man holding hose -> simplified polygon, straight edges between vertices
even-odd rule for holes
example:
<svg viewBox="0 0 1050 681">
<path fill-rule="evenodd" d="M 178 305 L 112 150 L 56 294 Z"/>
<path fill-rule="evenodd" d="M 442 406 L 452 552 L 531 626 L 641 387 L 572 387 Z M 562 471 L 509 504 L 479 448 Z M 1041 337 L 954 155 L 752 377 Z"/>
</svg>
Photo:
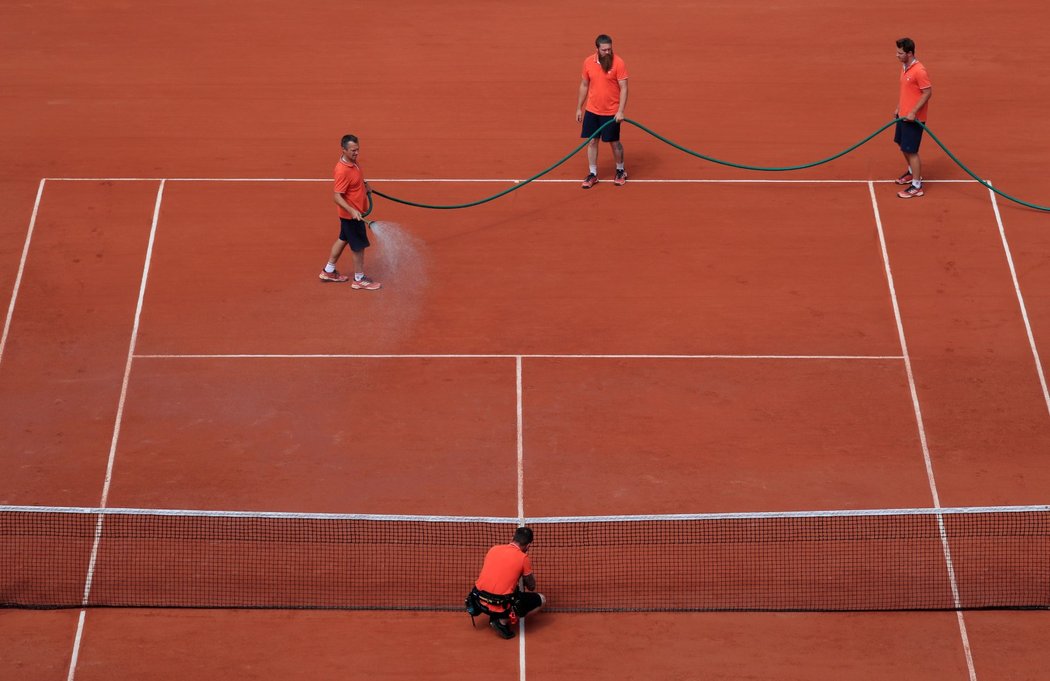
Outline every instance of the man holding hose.
<svg viewBox="0 0 1050 681">
<path fill-rule="evenodd" d="M 915 44 L 912 39 L 905 37 L 896 41 L 896 56 L 903 66 L 900 79 L 900 94 L 895 116 L 904 120 L 897 120 L 894 138 L 894 142 L 898 144 L 907 164 L 907 169 L 896 181 L 897 185 L 907 186 L 898 193 L 898 197 L 905 199 L 921 197 L 925 194 L 922 187 L 921 163 L 918 151 L 924 128 L 918 123 L 927 121 L 928 102 L 932 94 L 932 85 L 925 67 L 915 57 Z"/>
<path fill-rule="evenodd" d="M 589 138 L 604 124 L 611 121 L 600 133 L 601 140 L 610 144 L 616 165 L 614 184 L 620 187 L 627 182 L 627 174 L 624 168 L 624 155 L 620 137 L 620 124 L 623 120 L 628 94 L 628 73 L 624 60 L 613 52 L 612 40 L 608 35 L 602 34 L 595 39 L 596 53 L 587 57 L 584 61 L 575 120 L 582 123 L 581 138 Z M 598 183 L 597 168 L 598 140 L 595 136 L 589 140 L 587 147 L 589 173 L 581 185 L 583 189 L 589 189 Z"/>
<path fill-rule="evenodd" d="M 354 135 L 346 134 L 341 139 L 342 154 L 334 169 L 334 201 L 337 205 L 340 222 L 340 232 L 331 249 L 328 262 L 319 275 L 320 282 L 345 283 L 351 277 L 339 273 L 335 265 L 348 244 L 352 252 L 355 271 L 351 284 L 352 289 L 371 291 L 381 289 L 381 284 L 364 275 L 364 251 L 370 244 L 363 215 L 368 209 L 368 195 L 371 191 L 357 162 L 360 149 L 359 139 Z"/>
</svg>

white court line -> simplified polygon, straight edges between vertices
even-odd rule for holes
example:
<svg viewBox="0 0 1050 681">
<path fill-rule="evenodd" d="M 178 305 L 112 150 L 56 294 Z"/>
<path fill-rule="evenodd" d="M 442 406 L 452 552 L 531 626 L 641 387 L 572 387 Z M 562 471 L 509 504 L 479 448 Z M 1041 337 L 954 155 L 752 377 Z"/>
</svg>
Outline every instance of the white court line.
<svg viewBox="0 0 1050 681">
<path fill-rule="evenodd" d="M 878 356 L 820 355 L 495 355 L 331 355 L 146 355 L 136 356 L 133 351 L 136 342 L 142 302 L 162 195 L 165 182 L 331 182 L 329 178 L 312 179 L 308 178 L 49 178 L 55 181 L 160 181 L 161 185 L 158 194 L 146 263 L 143 275 L 132 337 L 114 432 L 102 501 L 104 508 L 112 474 L 112 467 L 131 365 L 134 358 L 253 358 L 271 357 L 275 358 L 338 357 L 407 358 L 498 358 L 512 356 L 526 358 L 635 359 L 832 359 L 905 360 L 910 382 L 912 381 L 911 368 L 900 323 L 899 311 L 894 293 L 894 307 L 901 336 L 903 355 Z M 871 192 L 885 253 L 885 243 L 874 197 L 873 188 L 874 183 L 889 183 L 893 180 L 814 180 L 794 179 L 740 180 L 690 179 L 669 179 L 665 180 L 632 180 L 632 184 L 649 183 L 696 183 L 757 184 L 761 183 L 778 184 L 832 184 L 867 183 Z M 448 182 L 473 183 L 506 183 L 521 181 L 512 179 L 444 179 L 430 178 L 408 179 L 373 179 L 377 182 L 426 183 Z M 913 398 L 920 424 L 920 433 L 931 479 L 931 490 L 938 505 L 936 491 L 929 466 L 929 459 L 915 391 L 912 383 Z M 82 609 L 74 650 L 74 657 L 70 667 L 69 680 L 73 680 L 85 613 Z M 537 179 L 534 183 L 575 183 L 579 180 L 549 180 Z M 524 678 L 524 637 L 520 643 L 522 654 L 522 678 Z M 972 180 L 944 180 L 940 182 L 967 183 L 977 183 Z M 967 659 L 971 669 L 971 679 L 975 679 L 968 648 Z M 887 274 L 890 266 L 886 260 Z M 41 180 L 41 192 L 45 180 Z M 11 313 L 9 309 L 8 320 L 9 325 Z"/>
<path fill-rule="evenodd" d="M 138 295 L 129 345 L 108 456 L 105 477 L 99 505 L 101 509 L 106 507 L 111 484 L 117 446 L 119 438 L 141 317 L 145 292 L 148 279 L 160 210 L 166 181 L 161 180 L 158 188 Z M 96 525 L 83 593 L 82 608 L 78 622 L 67 681 L 74 680 L 86 615 L 86 609 L 89 599 L 102 534 L 104 515 L 99 513 Z"/>
<path fill-rule="evenodd" d="M 39 212 L 45 182 L 42 178 L 39 184 L 18 268 L 2 332 L 0 336 L 0 364 L 2 362 L 17 299 L 27 260 L 31 242 Z"/>
<path fill-rule="evenodd" d="M 757 511 L 753 512 L 674 514 L 532 517 L 524 519 L 530 524 L 596 523 L 605 522 L 629 523 L 634 522 L 717 521 L 780 519 L 843 518 L 875 518 L 941 516 L 947 515 L 960 516 L 983 514 L 1042 513 L 1050 512 L 1050 505 L 1028 505 L 1021 506 L 957 507 L 854 509 L 791 511 Z M 90 512 L 95 509 L 60 508 L 39 507 L 33 510 L 48 512 Z M 178 514 L 187 512 L 144 510 L 141 514 Z M 230 514 L 222 512 L 190 511 L 201 516 L 211 513 L 225 517 Z M 242 512 L 241 516 L 252 517 L 261 516 L 259 512 Z M 492 518 L 486 521 L 505 521 L 505 519 Z M 281 517 L 270 512 L 266 517 Z M 417 519 L 416 515 L 405 518 Z M 379 519 L 387 516 L 374 516 Z M 430 518 L 420 517 L 424 521 Z M 304 514 L 294 514 L 298 517 Z"/>
<path fill-rule="evenodd" d="M 522 356 L 516 356 L 515 360 L 516 372 L 516 402 L 517 444 L 517 503 L 518 525 L 524 527 L 524 462 L 523 439 L 523 405 Z M 525 681 L 526 677 L 525 624 L 525 617 L 519 619 L 519 681 Z"/>
<path fill-rule="evenodd" d="M 517 512 L 519 525 L 524 525 L 524 503 L 523 499 L 524 473 L 523 428 L 523 393 L 522 370 L 522 356 L 516 356 L 516 437 L 517 459 Z"/>
<path fill-rule="evenodd" d="M 525 618 L 520 618 L 519 623 L 519 681 L 526 681 L 526 653 L 525 630 Z"/>
<path fill-rule="evenodd" d="M 899 305 L 892 274 L 882 221 L 874 189 L 873 182 L 869 187 L 870 198 L 877 230 L 891 302 L 909 386 L 928 481 L 934 507 L 941 506 L 934 476 L 922 413 L 919 401 Z"/>
<path fill-rule="evenodd" d="M 1012 281 L 1029 342 L 1043 396 L 1049 414 L 1050 412 L 1050 393 L 1031 325 L 1023 295 L 1021 291 L 1011 250 L 1008 243 L 995 192 L 990 189 L 988 190 L 1010 272 Z M 991 186 L 991 181 L 987 180 L 989 187 Z"/>
<path fill-rule="evenodd" d="M 73 681 L 80 650 L 86 618 L 86 609 L 82 609 L 79 614 L 75 637 L 67 680 Z"/>
<path fill-rule="evenodd" d="M 930 491 L 934 508 L 941 508 L 931 457 L 915 380 L 894 283 L 883 226 L 875 192 L 874 183 L 869 183 L 869 192 L 887 279 L 896 324 L 917 426 Z M 959 608 L 961 604 L 956 576 L 943 516 L 939 514 L 937 518 L 939 532 L 954 603 L 956 607 L 957 621 L 970 681 L 977 681 L 976 673 L 963 612 Z"/>
<path fill-rule="evenodd" d="M 164 178 L 156 177 L 57 177 L 45 179 L 49 181 L 88 182 L 137 182 L 141 181 L 241 183 L 260 182 L 278 183 L 282 182 L 299 183 L 332 183 L 332 178 L 241 178 L 185 177 Z M 630 184 L 646 183 L 651 184 L 848 184 L 895 183 L 895 180 L 845 179 L 731 179 L 681 178 L 656 179 L 630 179 Z M 369 182 L 408 183 L 522 183 L 528 178 L 369 178 Z M 578 179 L 535 179 L 529 184 L 541 184 L 580 183 Z M 945 183 L 980 184 L 974 179 L 943 179 L 941 180 L 924 180 L 925 183 Z"/>
<path fill-rule="evenodd" d="M 720 360 L 853 360 L 888 361 L 905 359 L 902 355 L 784 355 L 670 354 L 471 354 L 289 354 L 147 354 L 135 355 L 135 359 L 508 359 L 512 358 L 531 359 L 600 359 L 687 360 L 705 359 Z"/>
<path fill-rule="evenodd" d="M 526 524 L 532 524 L 668 522 L 699 521 L 703 522 L 781 519 L 918 517 L 944 515 L 961 516 L 998 514 L 1049 513 L 1050 505 L 845 509 L 660 514 L 631 515 L 516 517 L 337 513 L 160 508 L 29 506 L 23 505 L 0 505 L 0 512 L 7 513 L 61 515 L 98 515 L 130 517 L 257 519 L 340 521 L 489 524 L 513 525 L 524 520 Z"/>
</svg>

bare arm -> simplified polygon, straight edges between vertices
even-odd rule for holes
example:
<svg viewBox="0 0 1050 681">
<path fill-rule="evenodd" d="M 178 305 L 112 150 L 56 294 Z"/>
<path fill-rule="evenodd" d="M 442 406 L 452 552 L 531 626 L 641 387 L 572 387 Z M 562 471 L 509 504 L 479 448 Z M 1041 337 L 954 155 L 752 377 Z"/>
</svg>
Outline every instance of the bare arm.
<svg viewBox="0 0 1050 681">
<path fill-rule="evenodd" d="M 588 79 L 583 78 L 579 87 L 578 102 L 576 113 L 576 118 L 577 122 L 581 122 L 583 118 L 583 109 L 586 99 L 589 87 Z"/>
<path fill-rule="evenodd" d="M 344 210 L 351 215 L 351 218 L 357 220 L 361 220 L 362 216 L 360 212 L 349 204 L 339 192 L 334 192 L 334 202 Z"/>
<path fill-rule="evenodd" d="M 917 113 L 928 102 L 932 95 L 932 86 L 922 90 L 919 100 L 913 110 L 904 116 L 905 120 L 914 121 Z"/>
<path fill-rule="evenodd" d="M 625 79 L 618 81 L 620 89 L 619 108 L 615 116 L 615 121 L 620 122 L 623 120 L 628 96 L 628 81 Z"/>
<path fill-rule="evenodd" d="M 536 582 L 534 574 L 530 574 L 522 576 L 522 581 L 524 586 L 526 590 L 531 591 L 535 591 L 536 587 Z"/>
</svg>

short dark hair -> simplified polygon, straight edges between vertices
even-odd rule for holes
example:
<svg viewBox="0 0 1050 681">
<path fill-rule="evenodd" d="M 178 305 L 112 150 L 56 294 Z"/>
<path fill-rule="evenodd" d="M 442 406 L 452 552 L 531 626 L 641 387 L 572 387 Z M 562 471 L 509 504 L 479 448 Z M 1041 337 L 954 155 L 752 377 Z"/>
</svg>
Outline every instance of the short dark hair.
<svg viewBox="0 0 1050 681">
<path fill-rule="evenodd" d="M 349 143 L 359 143 L 357 136 L 352 134 L 345 134 L 341 139 L 341 146 L 344 150 Z"/>
<path fill-rule="evenodd" d="M 896 40 L 896 47 L 902 50 L 906 53 L 915 53 L 915 43 L 911 38 L 905 37 Z"/>
<path fill-rule="evenodd" d="M 522 546 L 526 546 L 532 543 L 533 539 L 533 532 L 531 528 L 525 527 L 520 527 L 516 529 L 512 540 Z"/>
<path fill-rule="evenodd" d="M 597 36 L 595 42 L 595 46 L 598 47 L 602 44 L 612 44 L 613 41 L 611 37 L 605 34 L 601 34 Z"/>
</svg>

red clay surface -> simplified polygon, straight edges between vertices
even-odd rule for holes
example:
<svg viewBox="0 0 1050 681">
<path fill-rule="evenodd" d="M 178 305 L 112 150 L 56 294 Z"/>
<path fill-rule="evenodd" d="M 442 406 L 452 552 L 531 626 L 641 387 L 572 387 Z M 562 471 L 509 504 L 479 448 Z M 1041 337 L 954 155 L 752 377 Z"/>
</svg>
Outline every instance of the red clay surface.
<svg viewBox="0 0 1050 681">
<path fill-rule="evenodd" d="M 122 433 L 120 475 L 115 477 L 111 500 L 114 506 L 229 509 L 343 513 L 516 516 L 516 464 L 515 369 L 513 360 L 385 359 L 329 359 L 141 360 L 137 364 Z M 511 494 L 483 495 L 450 493 L 450 478 L 469 488 L 511 489 Z M 135 483 L 149 477 L 157 482 L 148 486 Z M 264 385 L 281 386 L 279 390 L 259 390 Z"/>
<path fill-rule="evenodd" d="M 318 182 L 277 184 L 168 182 L 138 347 L 138 353 L 319 353 L 800 354 L 900 354 L 866 185 L 831 185 L 816 202 L 806 185 L 631 185 L 631 194 L 611 185 L 568 195 L 566 184 L 537 185 L 467 213 L 409 210 L 383 202 L 378 217 L 404 223 L 399 230 L 380 232 L 367 269 L 379 280 L 398 280 L 379 296 L 314 285 L 326 251 L 315 246 L 334 239 L 325 202 L 331 190 Z M 417 183 L 390 185 L 423 201 L 447 202 L 448 191 Z M 217 230 L 214 205 L 252 203 L 259 213 L 226 216 Z M 457 191 L 492 192 L 503 185 L 456 184 Z M 653 208 L 680 205 L 683 219 L 670 219 Z M 235 253 L 251 265 L 240 272 L 230 271 L 230 256 Z M 185 324 L 184 308 L 194 309 L 196 324 Z M 691 218 L 694 203 L 705 209 Z"/>
<path fill-rule="evenodd" d="M 375 217 L 403 225 L 377 237 L 368 267 L 387 287 L 369 294 L 315 280 L 335 231 L 327 183 L 166 182 L 123 415 L 116 417 L 159 182 L 47 182 L 0 364 L 0 503 L 98 505 L 115 426 L 120 425 L 109 505 L 363 512 L 514 515 L 517 460 L 515 354 L 880 355 L 877 360 L 523 358 L 524 505 L 530 515 L 929 506 L 932 502 L 893 309 L 867 184 L 642 184 L 639 179 L 770 178 L 701 162 L 626 127 L 630 184 L 581 192 L 571 183 L 536 185 L 467 212 L 422 211 L 378 200 Z M 889 120 L 895 101 L 897 12 L 824 3 L 609 6 L 595 25 L 593 8 L 546 1 L 519 5 L 404 3 L 352 8 L 339 3 L 132 5 L 104 2 L 8 6 L 1 21 L 0 290 L 13 291 L 40 178 L 326 178 L 340 134 L 357 132 L 370 178 L 504 178 L 529 176 L 564 155 L 578 140 L 572 116 L 579 64 L 597 32 L 611 33 L 632 71 L 629 116 L 690 147 L 732 161 L 777 165 L 816 160 L 854 143 Z M 921 201 L 898 201 L 889 184 L 874 185 L 939 499 L 943 505 L 1047 503 L 1050 414 L 988 192 L 973 185 L 930 183 Z M 970 681 L 955 613 L 819 615 L 623 614 L 538 616 L 527 628 L 524 664 L 529 678 L 884 679 Z M 98 610 L 88 612 L 74 679 L 520 678 L 520 650 L 455 614 Z M 929 125 L 962 159 L 1008 192 L 1046 205 L 1047 116 L 1044 4 L 1019 0 L 998 7 L 970 0 L 926 6 L 907 26 L 936 84 Z M 1050 666 L 1047 612 L 964 614 L 979 681 L 1037 681 Z M 0 678 L 67 680 L 78 612 L 0 612 Z M 1050 217 L 998 201 L 1037 352 L 1050 358 Z M 787 178 L 881 180 L 898 175 L 901 159 L 885 135 L 843 159 Z M 383 191 L 419 201 L 453 203 L 480 198 L 506 185 L 376 182 Z M 498 358 L 185 358 L 180 355 L 249 354 L 497 354 Z M 927 139 L 922 148 L 928 179 L 964 179 L 966 175 Z M 578 156 L 550 177 L 579 180 L 585 167 Z M 464 493 L 487 482 L 503 495 Z"/>
<path fill-rule="evenodd" d="M 816 509 L 917 507 L 931 504 L 901 361 L 769 360 L 588 360 L 528 360 L 523 367 L 525 387 L 526 515 L 585 515 L 772 511 Z M 573 492 L 587 487 L 586 496 Z"/>
<path fill-rule="evenodd" d="M 77 678 L 101 681 L 112 678 L 116 669 L 126 678 L 200 678 L 209 676 L 244 679 L 399 678 L 473 679 L 514 678 L 518 669 L 517 645 L 490 646 L 493 635 L 489 627 L 472 629 L 466 614 L 325 612 L 166 611 L 92 611 Z M 128 649 L 138 651 L 129 658 Z"/>
<path fill-rule="evenodd" d="M 45 189 L 33 239 L 31 257 L 27 260 L 19 293 L 20 299 L 0 368 L 0 394 L 6 415 L 0 425 L 5 446 L 5 481 L 0 497 L 5 504 L 97 505 L 103 481 L 137 299 L 156 189 L 143 183 L 51 183 Z M 64 206 L 77 206 L 76 224 L 66 222 Z"/>
</svg>

